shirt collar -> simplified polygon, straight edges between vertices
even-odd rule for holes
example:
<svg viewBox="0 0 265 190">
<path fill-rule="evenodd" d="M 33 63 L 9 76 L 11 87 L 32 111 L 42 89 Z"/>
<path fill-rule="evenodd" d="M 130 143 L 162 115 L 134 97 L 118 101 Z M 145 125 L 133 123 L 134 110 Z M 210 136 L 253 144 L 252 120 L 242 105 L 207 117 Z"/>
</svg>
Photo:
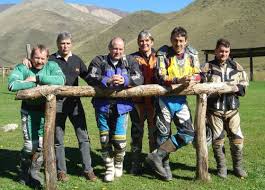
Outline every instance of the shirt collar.
<svg viewBox="0 0 265 190">
<path fill-rule="evenodd" d="M 56 58 L 63 58 L 59 53 L 57 50 L 56 54 Z M 72 56 L 72 52 L 69 52 L 68 57 L 71 57 Z"/>
</svg>

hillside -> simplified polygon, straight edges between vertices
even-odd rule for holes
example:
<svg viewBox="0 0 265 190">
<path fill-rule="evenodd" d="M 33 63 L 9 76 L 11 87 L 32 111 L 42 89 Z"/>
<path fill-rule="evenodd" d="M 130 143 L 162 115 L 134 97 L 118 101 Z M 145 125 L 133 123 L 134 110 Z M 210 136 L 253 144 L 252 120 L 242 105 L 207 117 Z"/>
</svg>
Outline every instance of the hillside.
<svg viewBox="0 0 265 190">
<path fill-rule="evenodd" d="M 245 1 L 237 0 L 232 0 L 228 1 L 222 0 L 196 0 L 188 6 L 180 11 L 164 14 L 159 14 L 148 11 L 141 11 L 133 13 L 119 19 L 120 15 L 99 10 L 95 12 L 95 7 L 88 5 L 72 5 L 66 4 L 61 0 L 51 3 L 46 3 L 53 0 L 26 0 L 22 4 L 11 7 L 0 13 L 0 24 L 3 26 L 0 32 L 0 48 L 1 60 L 4 64 L 13 64 L 19 60 L 24 56 L 24 47 L 26 43 L 42 42 L 46 44 L 50 47 L 55 48 L 54 40 L 58 31 L 69 30 L 74 34 L 74 51 L 84 58 L 85 63 L 90 62 L 94 55 L 108 53 L 107 46 L 110 39 L 115 36 L 122 36 L 126 41 L 126 52 L 130 53 L 137 50 L 136 37 L 140 30 L 149 28 L 155 38 L 155 46 L 156 48 L 164 44 L 170 44 L 169 37 L 171 30 L 176 26 L 183 26 L 188 30 L 189 36 L 189 41 L 197 50 L 208 49 L 213 49 L 218 38 L 224 37 L 230 40 L 232 44 L 232 48 L 241 48 L 265 46 L 265 7 L 263 1 L 255 0 L 249 0 Z M 262 73 L 265 69 L 264 63 L 264 57 L 259 58 L 255 58 L 255 69 Z M 248 59 L 243 59 L 244 66 L 248 66 Z M 200 58 L 204 62 L 204 57 L 201 53 Z M 102 18 L 107 15 L 112 15 L 106 19 Z"/>
<path fill-rule="evenodd" d="M 13 4 L 0 4 L 0 12 L 1 12 L 15 5 Z"/>
<path fill-rule="evenodd" d="M 93 15 L 94 16 L 98 17 L 102 19 L 104 19 L 111 23 L 114 23 L 121 19 L 123 17 L 127 15 L 127 13 L 114 9 L 101 8 L 101 7 L 90 5 L 83 5 L 70 3 L 68 4 L 79 10 L 82 12 Z"/>
<path fill-rule="evenodd" d="M 108 19 L 78 10 L 78 9 L 66 3 L 62 0 L 52 1 L 54 0 L 26 0 L 21 3 L 13 6 L 0 13 L 0 25 L 3 26 L 0 31 L 0 60 L 3 65 L 13 65 L 22 59 L 25 54 L 25 44 L 30 43 L 30 44 L 43 43 L 55 51 L 55 39 L 58 32 L 67 30 L 71 32 L 76 36 L 80 36 L 81 33 L 89 36 L 96 33 L 109 26 L 114 23 Z"/>
<path fill-rule="evenodd" d="M 152 31 L 156 37 L 159 44 L 167 42 L 169 38 L 169 33 L 164 31 L 171 31 L 174 27 L 179 25 L 183 26 L 188 30 L 191 43 L 198 49 L 205 49 L 214 48 L 215 43 L 218 38 L 223 37 L 228 38 L 231 42 L 233 48 L 254 47 L 264 46 L 265 38 L 265 7 L 263 1 L 255 0 L 242 1 L 238 0 L 229 0 L 231 1 L 217 0 L 213 1 L 209 0 L 197 0 L 185 9 L 179 12 L 172 13 L 170 18 L 152 28 Z"/>
<path fill-rule="evenodd" d="M 164 19 L 163 15 L 159 14 L 149 11 L 140 11 L 129 15 L 121 19 L 116 23 L 110 27 L 95 35 L 84 39 L 78 44 L 76 44 L 75 49 L 79 54 L 83 56 L 86 62 L 89 62 L 95 55 L 99 54 L 103 54 L 108 53 L 107 46 L 111 38 L 118 36 L 124 38 L 126 42 L 129 42 L 135 38 L 142 29 L 149 29 L 151 28 Z"/>
</svg>

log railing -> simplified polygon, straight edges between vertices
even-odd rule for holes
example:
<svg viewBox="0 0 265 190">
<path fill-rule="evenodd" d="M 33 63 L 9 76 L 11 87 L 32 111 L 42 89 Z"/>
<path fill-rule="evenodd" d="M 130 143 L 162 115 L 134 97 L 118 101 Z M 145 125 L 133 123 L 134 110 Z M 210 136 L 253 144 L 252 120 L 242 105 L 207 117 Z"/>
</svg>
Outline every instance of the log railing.
<svg viewBox="0 0 265 190">
<path fill-rule="evenodd" d="M 196 171 L 196 179 L 204 181 L 209 181 L 210 177 L 208 173 L 208 151 L 206 141 L 206 134 L 205 121 L 207 102 L 207 96 L 213 94 L 219 94 L 235 92 L 237 89 L 236 85 L 229 83 L 192 83 L 188 86 L 178 85 L 173 85 L 169 87 L 166 87 L 155 84 L 147 85 L 143 85 L 127 89 L 116 90 L 106 89 L 101 89 L 96 87 L 88 86 L 40 86 L 30 89 L 18 91 L 16 98 L 17 100 L 34 99 L 42 97 L 46 97 L 45 125 L 44 142 L 45 189 L 53 190 L 56 189 L 56 165 L 54 149 L 54 132 L 55 124 L 56 104 L 56 100 L 55 96 L 74 97 L 110 97 L 114 98 L 127 97 L 156 96 L 188 95 L 196 95 L 197 99 L 195 119 L 196 143 L 197 166 Z"/>
</svg>

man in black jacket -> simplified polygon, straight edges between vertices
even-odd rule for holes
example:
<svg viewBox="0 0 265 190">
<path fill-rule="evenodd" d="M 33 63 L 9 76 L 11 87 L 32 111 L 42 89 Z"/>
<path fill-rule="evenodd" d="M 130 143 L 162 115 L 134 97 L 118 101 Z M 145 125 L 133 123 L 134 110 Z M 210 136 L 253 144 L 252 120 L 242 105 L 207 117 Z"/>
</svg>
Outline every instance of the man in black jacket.
<svg viewBox="0 0 265 190">
<path fill-rule="evenodd" d="M 91 165 L 90 146 L 89 137 L 88 137 L 86 121 L 84 110 L 81 101 L 79 97 L 64 97 L 60 98 L 60 96 L 57 100 L 57 107 L 55 135 L 55 148 L 57 164 L 57 176 L 59 181 L 66 181 L 69 179 L 66 175 L 67 171 L 66 166 L 64 145 L 65 123 L 68 116 L 70 121 L 73 125 L 78 141 L 79 145 L 79 149 L 81 153 L 82 163 L 85 178 L 88 180 L 95 181 L 96 177 L 94 174 L 93 169 Z M 71 53 L 72 41 L 72 35 L 68 32 L 63 32 L 58 35 L 57 39 L 57 43 L 58 51 L 50 56 L 50 60 L 52 60 L 58 63 L 66 77 L 66 86 L 78 86 L 78 76 L 85 80 L 87 75 L 87 68 L 83 61 L 76 55 Z"/>
</svg>

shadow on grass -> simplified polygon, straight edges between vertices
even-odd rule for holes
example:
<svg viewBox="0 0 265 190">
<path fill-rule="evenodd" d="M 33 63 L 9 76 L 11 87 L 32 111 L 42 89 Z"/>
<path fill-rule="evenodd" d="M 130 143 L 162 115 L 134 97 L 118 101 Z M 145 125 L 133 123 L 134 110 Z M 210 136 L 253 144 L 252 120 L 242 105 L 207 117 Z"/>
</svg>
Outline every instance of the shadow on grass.
<svg viewBox="0 0 265 190">
<path fill-rule="evenodd" d="M 71 175 L 75 175 L 80 176 L 83 174 L 82 162 L 81 158 L 81 154 L 78 148 L 66 147 L 65 146 L 66 161 L 67 169 L 67 173 Z M 97 175 L 103 172 L 103 170 L 97 167 L 100 166 L 98 165 L 103 166 L 103 161 L 100 155 L 101 154 L 97 152 L 100 150 L 94 150 L 90 151 L 92 162 L 92 166 L 96 175 Z"/>
<path fill-rule="evenodd" d="M 12 180 L 17 181 L 17 177 L 19 161 L 19 155 L 20 151 L 3 149 L 0 149 L 0 178 L 8 178 Z M 70 175 L 80 176 L 83 172 L 80 152 L 78 148 L 67 147 L 65 148 L 66 156 L 67 168 Z M 93 168 L 95 173 L 99 178 L 103 178 L 104 172 L 105 172 L 104 163 L 101 157 L 100 149 L 98 149 L 91 151 L 92 163 Z M 178 169 L 179 170 L 187 170 L 196 173 L 196 166 L 191 166 L 181 163 L 174 163 L 170 162 L 171 169 L 173 172 L 173 179 L 181 179 L 190 181 L 195 179 L 194 178 L 177 175 L 175 174 L 174 170 Z M 126 174 L 130 174 L 132 152 L 126 152 L 124 163 L 124 170 Z M 157 177 L 156 175 L 147 164 L 144 164 L 142 177 L 151 179 Z M 216 169 L 209 168 L 209 173 L 216 176 Z M 141 160 L 143 163 L 147 154 L 145 153 L 141 153 Z M 231 174 L 233 171 L 227 171 Z"/>
<path fill-rule="evenodd" d="M 14 150 L 0 149 L 0 177 L 3 178 L 7 178 L 11 179 L 15 181 L 17 181 L 18 177 L 17 179 L 18 167 L 17 169 L 19 162 L 19 157 L 20 151 Z"/>
<path fill-rule="evenodd" d="M 18 179 L 18 173 L 19 161 L 20 151 L 14 150 L 0 149 L 0 178 L 8 178 L 12 180 L 17 181 Z M 78 148 L 73 148 L 67 147 L 65 148 L 66 156 L 66 161 L 68 172 L 69 174 L 74 175 L 78 175 L 78 176 L 82 175 L 83 171 L 81 163 L 81 156 L 80 152 Z M 101 157 L 95 152 L 91 151 L 92 162 L 92 166 L 103 165 L 103 161 Z M 103 173 L 102 169 L 96 169 L 95 172 L 98 173 Z"/>
<path fill-rule="evenodd" d="M 141 162 L 145 164 L 143 164 L 143 169 L 142 176 L 149 179 L 158 178 L 160 178 L 145 161 L 145 159 L 147 155 L 146 153 L 142 153 L 141 156 Z M 196 171 L 196 167 L 194 166 L 190 166 L 185 164 L 179 163 L 174 163 L 170 162 L 170 165 L 172 172 L 176 169 L 190 171 L 195 173 Z M 124 169 L 128 175 L 130 173 L 131 165 L 132 152 L 126 152 L 126 154 L 124 164 Z M 191 181 L 195 179 L 191 177 L 182 176 L 180 175 L 176 175 L 173 173 L 173 179 L 179 179 Z"/>
</svg>

